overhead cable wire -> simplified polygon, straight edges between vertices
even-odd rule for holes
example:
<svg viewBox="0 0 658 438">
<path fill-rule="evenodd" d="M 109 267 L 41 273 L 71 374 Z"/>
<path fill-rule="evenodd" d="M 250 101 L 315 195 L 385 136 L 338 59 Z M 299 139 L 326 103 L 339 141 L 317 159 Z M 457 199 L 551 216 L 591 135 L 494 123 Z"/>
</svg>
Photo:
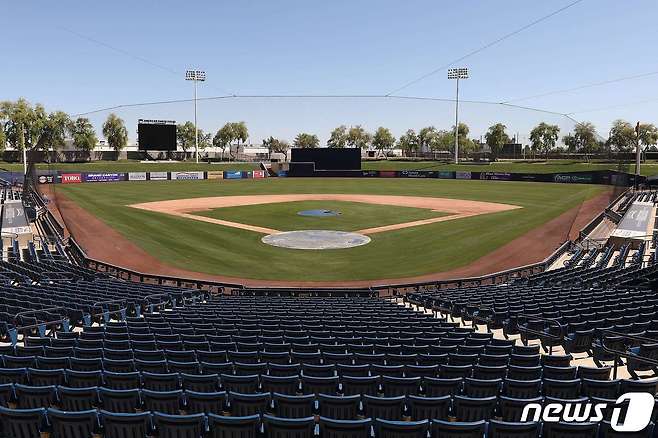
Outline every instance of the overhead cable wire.
<svg viewBox="0 0 658 438">
<path fill-rule="evenodd" d="M 250 95 L 232 94 L 216 96 L 200 97 L 196 101 L 209 101 L 229 99 L 376 99 L 399 100 L 433 101 L 440 102 L 455 102 L 455 98 L 443 98 L 433 97 L 396 95 L 392 96 L 369 94 L 339 94 L 335 95 L 327 94 L 252 94 Z M 120 104 L 96 109 L 78 113 L 72 115 L 75 117 L 85 116 L 97 113 L 121 109 L 145 106 L 185 103 L 194 102 L 193 98 L 187 98 L 183 99 L 176 99 Z M 491 101 L 471 100 L 461 100 L 459 102 L 486 105 L 493 105 L 502 106 L 564 116 L 567 114 L 554 111 L 538 108 L 509 104 Z"/>
<path fill-rule="evenodd" d="M 490 42 L 471 51 L 464 55 L 445 64 L 406 83 L 390 92 L 386 93 L 386 96 L 390 96 L 435 74 L 440 72 L 453 65 L 466 59 L 487 49 L 540 23 L 580 3 L 585 0 L 576 0 L 568 4 L 521 27 Z"/>
<path fill-rule="evenodd" d="M 564 114 L 568 117 L 572 116 L 572 115 L 589 113 L 602 111 L 630 106 L 637 105 L 654 102 L 658 101 L 658 96 L 653 98 L 637 101 L 622 103 L 608 106 L 593 108 L 586 109 L 578 111 L 568 112 L 570 113 Z"/>
<path fill-rule="evenodd" d="M 126 50 L 107 43 L 90 36 L 81 33 L 77 31 L 60 25 L 56 25 L 57 28 L 61 30 L 110 50 L 128 57 L 150 66 L 161 70 L 179 78 L 183 78 L 184 72 L 176 70 L 164 65 L 152 61 L 142 56 L 130 52 Z M 231 94 L 230 92 L 222 88 L 211 85 L 206 85 L 223 93 Z"/>
<path fill-rule="evenodd" d="M 625 81 L 638 79 L 658 75 L 658 70 L 650 72 L 627 76 L 582 85 L 570 88 L 562 89 L 533 95 L 511 99 L 501 102 L 501 103 L 517 102 L 527 100 L 559 94 L 567 93 L 584 89 L 596 87 Z"/>
</svg>

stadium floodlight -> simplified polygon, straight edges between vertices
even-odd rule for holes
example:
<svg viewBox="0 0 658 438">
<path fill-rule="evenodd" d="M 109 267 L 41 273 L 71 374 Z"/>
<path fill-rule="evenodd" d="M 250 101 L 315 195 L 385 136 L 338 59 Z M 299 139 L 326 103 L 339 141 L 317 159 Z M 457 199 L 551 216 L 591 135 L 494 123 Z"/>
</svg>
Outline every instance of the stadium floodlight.
<svg viewBox="0 0 658 438">
<path fill-rule="evenodd" d="M 197 120 L 197 82 L 204 82 L 206 79 L 206 72 L 199 70 L 187 70 L 185 74 L 185 79 L 189 81 L 193 81 L 194 85 L 194 115 L 195 137 L 195 155 L 196 163 L 200 162 L 199 161 L 198 135 Z"/>
<path fill-rule="evenodd" d="M 448 80 L 456 80 L 455 120 L 455 130 L 454 134 L 455 138 L 454 153 L 454 159 L 456 165 L 459 161 L 458 131 L 459 121 L 459 79 L 466 79 L 469 77 L 469 73 L 468 68 L 449 68 L 447 74 L 448 72 Z"/>
</svg>

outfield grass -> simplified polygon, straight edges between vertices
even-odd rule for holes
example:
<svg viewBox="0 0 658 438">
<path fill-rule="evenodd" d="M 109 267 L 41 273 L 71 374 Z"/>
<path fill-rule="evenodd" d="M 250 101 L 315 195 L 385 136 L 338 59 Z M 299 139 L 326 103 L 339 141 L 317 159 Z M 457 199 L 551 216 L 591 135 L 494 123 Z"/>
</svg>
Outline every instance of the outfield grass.
<svg viewBox="0 0 658 438">
<path fill-rule="evenodd" d="M 333 201 L 299 201 L 291 202 L 219 208 L 208 211 L 198 212 L 193 214 L 275 229 L 281 231 L 308 230 L 319 230 L 355 231 L 362 229 L 443 216 L 447 214 L 426 209 L 386 205 L 379 205 L 355 202 Z M 340 216 L 315 217 L 301 216 L 297 213 L 304 210 L 320 210 L 323 209 L 340 212 Z"/>
<path fill-rule="evenodd" d="M 169 264 L 196 271 L 247 278 L 318 281 L 397 278 L 447 270 L 463 266 L 550 220 L 603 190 L 601 186 L 585 185 L 476 181 L 407 179 L 292 179 L 277 179 L 225 181 L 202 181 L 130 182 L 107 184 L 58 185 L 56 190 L 65 194 L 154 256 Z M 288 193 L 337 193 L 424 196 L 488 201 L 520 205 L 521 209 L 431 224 L 372 235 L 372 242 L 365 246 L 338 250 L 308 251 L 278 248 L 260 243 L 262 234 L 128 207 L 135 203 L 196 197 Z"/>
<path fill-rule="evenodd" d="M 416 161 L 385 160 L 381 161 L 362 161 L 363 170 L 414 170 L 477 171 L 545 173 L 602 170 L 616 170 L 634 173 L 634 164 L 619 164 L 612 162 L 595 162 L 589 163 L 567 160 L 555 160 L 531 162 L 499 161 L 487 165 L 469 164 L 443 164 L 436 161 Z M 45 170 L 56 170 L 78 172 L 121 172 L 144 171 L 202 171 L 225 170 L 254 170 L 259 168 L 259 164 L 240 162 L 232 163 L 226 162 L 210 164 L 206 163 L 182 162 L 168 163 L 142 163 L 138 161 L 123 161 L 97 161 L 86 163 L 58 163 L 50 164 L 38 163 L 37 168 Z M 658 162 L 649 162 L 642 165 L 642 175 L 658 175 Z M 23 171 L 22 164 L 0 162 L 0 169 L 12 171 Z"/>
</svg>

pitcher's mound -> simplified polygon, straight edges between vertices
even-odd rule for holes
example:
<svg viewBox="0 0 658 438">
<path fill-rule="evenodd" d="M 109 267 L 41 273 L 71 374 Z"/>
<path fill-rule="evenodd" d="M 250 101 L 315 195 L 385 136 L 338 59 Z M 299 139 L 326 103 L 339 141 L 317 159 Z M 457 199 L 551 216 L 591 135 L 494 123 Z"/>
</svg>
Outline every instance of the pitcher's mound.
<svg viewBox="0 0 658 438">
<path fill-rule="evenodd" d="M 297 214 L 301 216 L 320 217 L 326 217 L 337 216 L 341 215 L 341 213 L 336 211 L 331 210 L 319 209 L 315 209 L 313 210 L 304 210 L 297 213 Z"/>
<path fill-rule="evenodd" d="M 284 248 L 317 250 L 326 249 L 340 249 L 356 247 L 368 244 L 371 240 L 369 237 L 361 234 L 348 232 L 327 230 L 300 230 L 298 231 L 282 232 L 265 236 L 261 239 L 263 243 L 270 245 Z"/>
</svg>

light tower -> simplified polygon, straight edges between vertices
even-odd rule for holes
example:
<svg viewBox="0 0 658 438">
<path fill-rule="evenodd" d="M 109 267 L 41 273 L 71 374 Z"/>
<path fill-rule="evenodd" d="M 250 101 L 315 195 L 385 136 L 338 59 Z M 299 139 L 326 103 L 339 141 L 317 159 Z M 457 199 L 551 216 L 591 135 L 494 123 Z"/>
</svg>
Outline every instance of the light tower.
<svg viewBox="0 0 658 438">
<path fill-rule="evenodd" d="M 199 161 L 198 135 L 197 118 L 197 82 L 202 82 L 206 80 L 206 72 L 199 70 L 187 70 L 185 75 L 185 79 L 189 81 L 193 81 L 194 85 L 194 115 L 195 137 L 195 153 L 196 163 L 200 162 Z"/>
<path fill-rule="evenodd" d="M 452 80 L 456 80 L 455 123 L 455 132 L 454 159 L 456 165 L 459 161 L 458 129 L 459 121 L 459 79 L 468 79 L 468 68 L 449 68 L 448 71 L 448 79 Z"/>
</svg>

